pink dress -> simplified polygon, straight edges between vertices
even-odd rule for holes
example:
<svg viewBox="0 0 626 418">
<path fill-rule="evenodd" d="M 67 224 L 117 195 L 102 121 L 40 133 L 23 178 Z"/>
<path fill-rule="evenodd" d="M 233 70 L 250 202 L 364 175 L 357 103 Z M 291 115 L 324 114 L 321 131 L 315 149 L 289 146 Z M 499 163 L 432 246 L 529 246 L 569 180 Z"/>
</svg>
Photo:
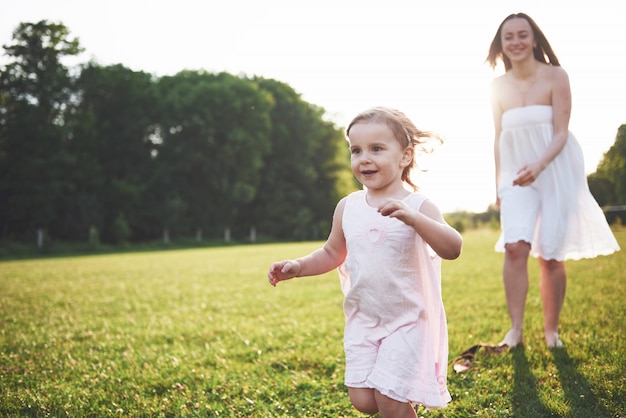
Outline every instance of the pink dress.
<svg viewBox="0 0 626 418">
<path fill-rule="evenodd" d="M 366 191 L 359 191 L 349 195 L 346 199 L 342 222 L 348 253 L 345 263 L 339 269 L 342 287 L 345 296 L 344 309 L 346 320 L 344 339 L 346 358 L 345 385 L 356 388 L 373 388 L 398 401 L 420 404 L 433 408 L 444 407 L 451 399 L 446 386 L 448 351 L 447 325 L 441 294 L 441 260 L 413 229 L 397 219 L 382 216 L 366 202 Z M 417 211 L 426 198 L 423 194 L 413 193 L 403 200 Z"/>
</svg>

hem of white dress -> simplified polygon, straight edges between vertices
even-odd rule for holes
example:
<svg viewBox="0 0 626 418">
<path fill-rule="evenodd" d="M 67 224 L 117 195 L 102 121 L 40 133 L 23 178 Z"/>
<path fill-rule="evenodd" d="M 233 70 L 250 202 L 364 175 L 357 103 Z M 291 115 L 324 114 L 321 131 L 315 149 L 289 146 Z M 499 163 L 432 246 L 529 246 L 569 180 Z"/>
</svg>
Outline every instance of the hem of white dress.
<svg viewBox="0 0 626 418">
<path fill-rule="evenodd" d="M 539 251 L 531 249 L 530 253 L 529 255 L 535 258 L 542 258 L 545 260 L 565 261 L 570 260 L 574 261 L 578 260 L 595 258 L 599 256 L 608 256 L 620 250 L 618 246 L 617 248 L 608 248 L 599 250 L 597 249 L 582 251 L 570 251 L 566 252 L 562 255 L 546 254 L 541 254 Z M 497 245 L 495 249 L 496 252 L 502 253 L 506 252 L 504 246 Z"/>
</svg>

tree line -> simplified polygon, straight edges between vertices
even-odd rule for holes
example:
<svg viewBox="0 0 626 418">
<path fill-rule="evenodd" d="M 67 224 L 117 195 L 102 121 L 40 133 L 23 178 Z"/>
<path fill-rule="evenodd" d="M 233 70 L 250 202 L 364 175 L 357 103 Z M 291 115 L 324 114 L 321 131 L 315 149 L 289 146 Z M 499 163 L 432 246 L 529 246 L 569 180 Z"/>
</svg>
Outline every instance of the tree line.
<svg viewBox="0 0 626 418">
<path fill-rule="evenodd" d="M 306 102 L 289 85 L 272 79 L 184 70 L 173 76 L 158 77 L 141 71 L 133 71 L 122 65 L 101 66 L 93 62 L 70 68 L 62 62 L 83 52 L 78 39 L 71 36 L 66 25 L 45 21 L 19 24 L 10 43 L 2 47 L 10 60 L 0 71 L 0 241 L 31 241 L 34 236 L 70 242 L 99 241 L 107 243 L 141 242 L 176 237 L 253 239 L 257 234 L 268 239 L 324 239 L 329 229 L 331 214 L 338 199 L 358 187 L 350 170 L 348 149 L 342 129 L 325 119 L 325 109 Z M 590 188 L 601 206 L 626 206 L 626 125 L 620 126 L 616 141 L 589 180 Z M 485 213 L 493 218 L 492 207 Z"/>
<path fill-rule="evenodd" d="M 78 39 L 70 37 L 66 25 L 44 21 L 20 24 L 14 32 L 12 42 L 3 48 L 10 59 L 0 75 L 0 240 L 30 240 L 37 234 L 63 241 L 84 241 L 92 237 L 107 243 L 142 242 L 170 236 L 219 237 L 246 237 L 257 233 L 272 239 L 312 239 L 325 237 L 336 201 L 356 187 L 350 168 L 347 145 L 342 129 L 324 119 L 325 110 L 304 101 L 289 85 L 270 79 L 184 70 L 173 76 L 159 77 L 119 65 L 101 66 L 91 62 L 70 69 L 62 61 L 83 52 Z"/>
<path fill-rule="evenodd" d="M 626 224 L 626 124 L 622 124 L 618 129 L 614 143 L 604 155 L 595 172 L 588 176 L 588 181 L 590 189 L 599 204 L 604 208 L 607 218 L 610 223 L 615 223 Z"/>
</svg>

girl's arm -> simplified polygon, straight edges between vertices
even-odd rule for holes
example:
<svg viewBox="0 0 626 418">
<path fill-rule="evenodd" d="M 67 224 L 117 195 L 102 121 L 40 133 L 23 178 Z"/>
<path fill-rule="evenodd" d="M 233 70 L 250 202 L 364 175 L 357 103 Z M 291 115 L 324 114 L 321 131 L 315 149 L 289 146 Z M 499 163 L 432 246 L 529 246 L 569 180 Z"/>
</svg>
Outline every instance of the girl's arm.
<svg viewBox="0 0 626 418">
<path fill-rule="evenodd" d="M 323 247 L 316 250 L 307 256 L 292 260 L 285 260 L 273 263 L 269 268 L 268 277 L 270 283 L 274 286 L 280 281 L 288 280 L 295 277 L 310 276 L 322 274 L 332 270 L 336 268 L 345 260 L 347 252 L 345 239 L 342 226 L 342 218 L 345 205 L 345 198 L 338 203 L 333 216 L 331 231 L 327 240 Z"/>
<path fill-rule="evenodd" d="M 396 218 L 413 228 L 421 237 L 441 258 L 450 260 L 458 258 L 461 252 L 462 244 L 462 237 L 456 230 L 447 224 L 437 206 L 429 200 L 424 201 L 421 206 L 419 211 L 411 208 L 401 200 L 390 199 L 383 202 L 378 210 L 384 216 L 388 216 Z"/>
</svg>

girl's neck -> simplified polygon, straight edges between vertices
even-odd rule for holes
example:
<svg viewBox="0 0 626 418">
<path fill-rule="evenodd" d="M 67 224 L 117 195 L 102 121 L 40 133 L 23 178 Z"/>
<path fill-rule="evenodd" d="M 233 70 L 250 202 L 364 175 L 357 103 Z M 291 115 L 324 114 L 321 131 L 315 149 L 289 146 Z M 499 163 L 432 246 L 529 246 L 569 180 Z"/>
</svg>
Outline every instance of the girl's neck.
<svg viewBox="0 0 626 418">
<path fill-rule="evenodd" d="M 399 187 L 380 189 L 365 189 L 366 193 L 366 199 L 369 205 L 373 207 L 378 207 L 384 200 L 389 199 L 395 199 L 402 200 L 410 194 L 410 191 L 406 189 L 402 183 Z"/>
</svg>

